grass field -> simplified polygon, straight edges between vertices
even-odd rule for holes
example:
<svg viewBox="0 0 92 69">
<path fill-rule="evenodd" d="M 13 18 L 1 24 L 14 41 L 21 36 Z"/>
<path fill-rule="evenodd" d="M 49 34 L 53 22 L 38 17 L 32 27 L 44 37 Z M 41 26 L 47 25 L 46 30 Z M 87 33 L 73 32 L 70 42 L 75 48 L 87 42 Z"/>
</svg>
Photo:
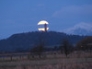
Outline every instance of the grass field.
<svg viewBox="0 0 92 69">
<path fill-rule="evenodd" d="M 55 55 L 48 55 L 48 58 L 44 58 L 40 59 L 41 58 L 27 60 L 9 61 L 5 62 L 7 61 L 1 62 L 0 63 L 0 69 L 92 69 L 92 56 L 90 53 L 88 56 L 88 53 L 83 54 L 83 53 L 76 54 L 78 55 L 76 56 L 77 55 L 73 53 L 69 55 L 68 55 L 67 59 L 64 54 L 58 55 L 59 54 Z"/>
</svg>

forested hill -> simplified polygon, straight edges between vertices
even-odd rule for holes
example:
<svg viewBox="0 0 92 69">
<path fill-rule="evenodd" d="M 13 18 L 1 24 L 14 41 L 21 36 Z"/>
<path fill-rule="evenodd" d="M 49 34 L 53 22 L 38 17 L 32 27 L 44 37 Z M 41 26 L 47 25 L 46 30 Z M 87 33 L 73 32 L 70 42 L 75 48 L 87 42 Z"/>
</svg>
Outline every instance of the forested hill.
<svg viewBox="0 0 92 69">
<path fill-rule="evenodd" d="M 23 33 L 15 34 L 10 37 L 6 39 L 0 40 L 0 52 L 9 51 L 16 51 L 29 50 L 33 47 L 41 42 L 43 42 L 45 46 L 51 46 L 60 45 L 64 39 L 67 39 L 71 44 L 75 44 L 82 39 L 86 37 L 84 36 L 72 35 L 68 35 L 64 33 L 59 32 L 55 32 L 51 31 L 49 32 L 33 32 Z"/>
</svg>

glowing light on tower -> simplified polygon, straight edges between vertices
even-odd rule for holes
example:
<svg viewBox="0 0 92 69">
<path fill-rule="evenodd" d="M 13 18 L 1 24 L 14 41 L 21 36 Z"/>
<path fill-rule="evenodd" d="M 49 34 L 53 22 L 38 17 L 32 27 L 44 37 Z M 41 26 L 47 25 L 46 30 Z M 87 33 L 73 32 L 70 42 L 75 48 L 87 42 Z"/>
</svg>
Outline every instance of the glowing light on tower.
<svg viewBox="0 0 92 69">
<path fill-rule="evenodd" d="M 47 21 L 43 20 L 38 22 L 38 26 L 43 26 L 41 29 L 41 27 L 37 29 L 40 31 L 44 31 L 45 32 L 49 30 L 50 29 L 46 26 L 49 24 Z"/>
</svg>

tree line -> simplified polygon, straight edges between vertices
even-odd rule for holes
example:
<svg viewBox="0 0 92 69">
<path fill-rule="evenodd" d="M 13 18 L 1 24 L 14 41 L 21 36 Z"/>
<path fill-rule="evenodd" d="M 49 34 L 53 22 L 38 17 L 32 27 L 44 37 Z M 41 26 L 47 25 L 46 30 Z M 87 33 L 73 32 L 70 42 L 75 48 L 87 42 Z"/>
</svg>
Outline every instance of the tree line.
<svg viewBox="0 0 92 69">
<path fill-rule="evenodd" d="M 90 36 L 91 37 L 87 37 L 78 42 L 74 47 L 71 43 L 70 43 L 68 39 L 63 39 L 63 42 L 61 42 L 60 46 L 56 47 L 58 46 L 54 46 L 54 48 L 50 51 L 60 51 L 60 52 L 65 54 L 66 58 L 67 56 L 67 55 L 75 51 L 86 51 L 87 50 L 92 51 L 92 37 Z M 35 47 L 31 49 L 31 53 L 38 55 L 39 55 L 40 58 L 42 54 L 45 50 L 46 52 L 44 45 L 44 43 L 42 42 L 40 43 Z"/>
</svg>

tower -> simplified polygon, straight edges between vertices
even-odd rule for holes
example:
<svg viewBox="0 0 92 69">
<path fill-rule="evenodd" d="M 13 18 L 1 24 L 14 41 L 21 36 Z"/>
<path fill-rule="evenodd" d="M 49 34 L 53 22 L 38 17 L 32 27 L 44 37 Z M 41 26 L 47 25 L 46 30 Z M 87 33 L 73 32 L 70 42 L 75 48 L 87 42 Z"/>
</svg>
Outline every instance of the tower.
<svg viewBox="0 0 92 69">
<path fill-rule="evenodd" d="M 42 31 L 47 32 L 49 28 L 48 27 L 47 25 L 49 24 L 47 21 L 43 20 L 39 22 L 38 21 L 38 26 L 41 26 L 37 29 L 40 31 Z"/>
<path fill-rule="evenodd" d="M 47 31 L 47 24 L 44 24 L 44 27 L 46 33 Z"/>
</svg>

